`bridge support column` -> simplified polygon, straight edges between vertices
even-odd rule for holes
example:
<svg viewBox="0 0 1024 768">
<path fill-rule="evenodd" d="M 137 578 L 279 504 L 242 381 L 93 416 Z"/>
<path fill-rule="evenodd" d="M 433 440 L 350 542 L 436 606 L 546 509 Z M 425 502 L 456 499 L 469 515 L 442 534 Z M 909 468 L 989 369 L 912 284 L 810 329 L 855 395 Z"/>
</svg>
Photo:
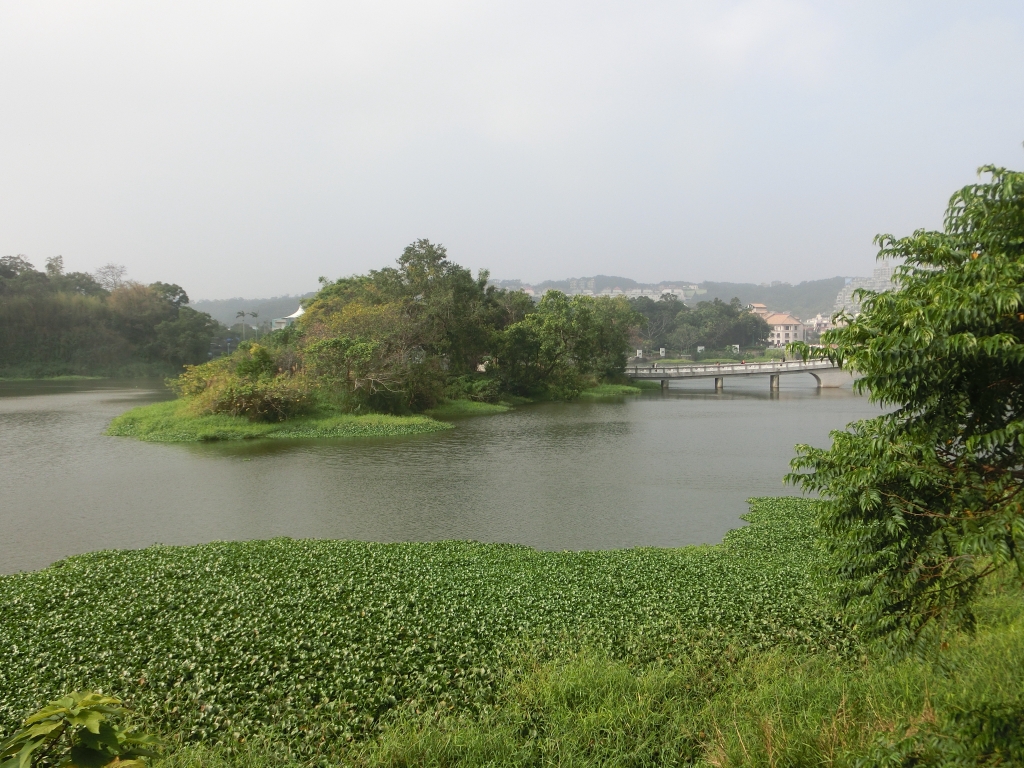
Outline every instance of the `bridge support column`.
<svg viewBox="0 0 1024 768">
<path fill-rule="evenodd" d="M 669 385 L 670 381 L 669 379 L 662 379 L 661 382 L 661 388 L 663 391 L 669 389 Z"/>
<path fill-rule="evenodd" d="M 714 382 L 715 380 L 715 391 L 720 392 L 724 390 L 724 377 L 715 377 Z"/>
<path fill-rule="evenodd" d="M 772 392 L 776 392 L 779 390 L 780 380 L 780 374 L 770 374 L 770 389 Z"/>
</svg>

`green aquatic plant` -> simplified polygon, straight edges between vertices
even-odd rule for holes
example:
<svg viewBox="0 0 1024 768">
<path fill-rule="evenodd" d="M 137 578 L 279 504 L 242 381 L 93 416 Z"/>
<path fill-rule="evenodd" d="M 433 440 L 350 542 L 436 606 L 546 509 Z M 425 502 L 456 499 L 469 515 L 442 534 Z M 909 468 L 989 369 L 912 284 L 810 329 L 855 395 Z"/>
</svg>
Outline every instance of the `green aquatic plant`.
<svg viewBox="0 0 1024 768">
<path fill-rule="evenodd" d="M 13 727 L 19 715 L 56 691 L 90 686 L 130 698 L 147 721 L 185 740 L 234 745 L 260 737 L 304 755 L 375 732 L 388 713 L 398 708 L 474 713 L 493 705 L 498 688 L 526 650 L 545 658 L 590 647 L 631 665 L 656 665 L 696 653 L 712 656 L 738 646 L 749 652 L 780 647 L 844 657 L 856 651 L 848 630 L 809 577 L 816 555 L 810 526 L 811 504 L 797 500 L 759 500 L 754 504 L 749 526 L 730 533 L 720 545 L 671 549 L 642 548 L 600 552 L 543 552 L 520 546 L 455 542 L 392 544 L 281 539 L 97 553 L 70 558 L 40 572 L 0 577 L 0 727 Z"/>
</svg>

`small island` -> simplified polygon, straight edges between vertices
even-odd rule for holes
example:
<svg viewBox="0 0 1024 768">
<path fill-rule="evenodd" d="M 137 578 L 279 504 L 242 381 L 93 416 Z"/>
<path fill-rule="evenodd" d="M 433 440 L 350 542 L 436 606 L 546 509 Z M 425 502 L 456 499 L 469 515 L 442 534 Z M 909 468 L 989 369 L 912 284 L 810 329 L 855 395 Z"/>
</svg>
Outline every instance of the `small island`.
<svg viewBox="0 0 1024 768">
<path fill-rule="evenodd" d="M 396 266 L 327 283 L 288 324 L 257 341 L 242 342 L 232 353 L 186 369 L 168 382 L 178 399 L 135 408 L 113 420 L 106 434 L 157 442 L 190 442 L 249 439 L 381 437 L 422 434 L 452 429 L 452 418 L 500 413 L 517 404 L 536 400 L 616 397 L 639 393 L 642 388 L 623 381 L 621 373 L 644 319 L 624 297 L 567 296 L 552 290 L 536 304 L 526 293 L 489 286 L 486 270 L 476 275 L 449 260 L 444 247 L 420 239 L 405 249 Z"/>
</svg>

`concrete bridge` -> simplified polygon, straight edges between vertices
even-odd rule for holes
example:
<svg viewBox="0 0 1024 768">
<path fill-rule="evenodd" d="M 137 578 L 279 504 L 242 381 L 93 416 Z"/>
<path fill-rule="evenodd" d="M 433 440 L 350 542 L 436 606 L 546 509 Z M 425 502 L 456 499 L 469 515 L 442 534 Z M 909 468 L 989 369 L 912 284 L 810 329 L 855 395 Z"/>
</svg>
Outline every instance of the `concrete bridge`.
<svg viewBox="0 0 1024 768">
<path fill-rule="evenodd" d="M 780 375 L 807 373 L 814 377 L 819 388 L 837 388 L 854 380 L 852 374 L 835 366 L 828 360 L 810 360 L 785 362 L 704 364 L 676 365 L 662 365 L 656 364 L 626 366 L 625 375 L 634 380 L 660 380 L 663 389 L 668 387 L 671 380 L 714 378 L 716 391 L 723 391 L 725 377 L 740 376 L 769 375 L 770 390 L 778 390 Z"/>
</svg>

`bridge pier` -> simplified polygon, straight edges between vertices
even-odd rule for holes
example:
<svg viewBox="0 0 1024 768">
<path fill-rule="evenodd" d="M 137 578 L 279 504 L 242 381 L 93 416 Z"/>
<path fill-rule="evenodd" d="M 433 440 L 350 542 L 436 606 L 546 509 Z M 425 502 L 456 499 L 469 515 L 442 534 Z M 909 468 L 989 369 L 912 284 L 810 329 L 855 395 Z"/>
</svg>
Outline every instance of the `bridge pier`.
<svg viewBox="0 0 1024 768">
<path fill-rule="evenodd" d="M 776 392 L 779 390 L 780 382 L 780 374 L 770 374 L 770 389 L 772 392 Z"/>
<path fill-rule="evenodd" d="M 663 391 L 669 389 L 670 380 L 668 379 L 662 379 L 661 382 L 661 388 Z"/>
<path fill-rule="evenodd" d="M 715 380 L 715 391 L 720 392 L 724 391 L 724 377 L 715 377 L 714 382 Z"/>
</svg>

